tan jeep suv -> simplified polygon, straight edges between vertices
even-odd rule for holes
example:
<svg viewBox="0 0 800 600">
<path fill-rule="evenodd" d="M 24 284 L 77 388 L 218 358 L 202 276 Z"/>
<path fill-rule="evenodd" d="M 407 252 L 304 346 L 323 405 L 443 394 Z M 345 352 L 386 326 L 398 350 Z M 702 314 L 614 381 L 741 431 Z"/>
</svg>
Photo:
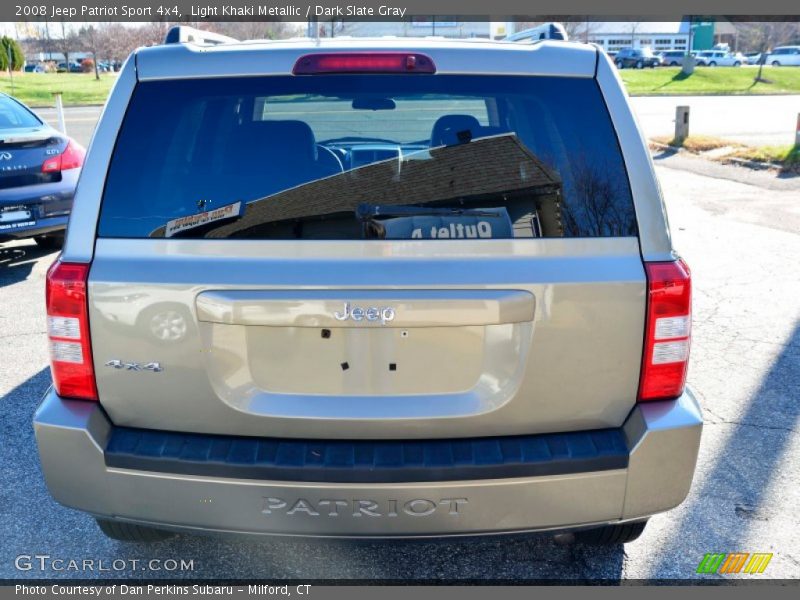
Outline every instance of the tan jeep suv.
<svg viewBox="0 0 800 600">
<path fill-rule="evenodd" d="M 105 533 L 119 539 L 155 540 L 173 531 L 351 537 L 412 537 L 575 530 L 585 539 L 616 544 L 636 538 L 649 516 L 679 505 L 691 486 L 702 426 L 698 403 L 684 386 L 690 342 L 690 272 L 672 248 L 665 210 L 650 158 L 613 63 L 595 46 L 561 41 L 507 42 L 396 39 L 254 42 L 187 39 L 178 29 L 165 45 L 137 50 L 120 73 L 87 154 L 63 253 L 47 275 L 47 311 L 54 384 L 34 418 L 44 476 L 55 500 L 93 515 Z"/>
</svg>

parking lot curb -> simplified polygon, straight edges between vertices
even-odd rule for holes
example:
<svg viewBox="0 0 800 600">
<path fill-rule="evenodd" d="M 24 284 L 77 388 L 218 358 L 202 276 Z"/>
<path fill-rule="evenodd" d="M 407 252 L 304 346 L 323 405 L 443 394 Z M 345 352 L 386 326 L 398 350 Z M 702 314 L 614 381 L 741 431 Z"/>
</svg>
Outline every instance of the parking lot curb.
<svg viewBox="0 0 800 600">
<path fill-rule="evenodd" d="M 771 169 L 782 170 L 782 165 L 768 162 L 757 161 L 735 157 L 720 156 L 709 161 L 721 164 L 732 164 L 756 170 L 767 170 Z M 694 156 L 708 161 L 709 157 L 704 156 L 704 153 L 699 153 L 691 152 L 682 148 L 665 144 L 651 140 L 647 140 L 651 149 L 656 149 L 662 151 L 687 155 Z"/>
</svg>

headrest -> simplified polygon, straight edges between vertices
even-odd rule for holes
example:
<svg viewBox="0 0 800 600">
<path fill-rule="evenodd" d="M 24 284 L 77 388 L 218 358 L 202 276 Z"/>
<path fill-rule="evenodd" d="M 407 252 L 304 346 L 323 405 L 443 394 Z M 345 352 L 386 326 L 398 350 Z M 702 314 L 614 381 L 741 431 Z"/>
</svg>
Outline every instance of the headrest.
<svg viewBox="0 0 800 600">
<path fill-rule="evenodd" d="M 255 146 L 255 150 L 270 158 L 280 158 L 284 160 L 299 161 L 315 161 L 317 157 L 317 150 L 315 138 L 313 132 L 308 124 L 302 121 L 294 120 L 284 120 L 278 121 L 264 120 L 262 121 L 254 121 L 245 126 L 244 133 L 245 143 Z"/>
<path fill-rule="evenodd" d="M 431 140 L 431 147 L 435 147 L 445 145 L 452 145 L 460 143 L 457 136 L 460 131 L 469 130 L 474 135 L 477 130 L 481 127 L 479 121 L 473 115 L 455 114 L 441 116 L 435 123 L 432 129 Z"/>
</svg>

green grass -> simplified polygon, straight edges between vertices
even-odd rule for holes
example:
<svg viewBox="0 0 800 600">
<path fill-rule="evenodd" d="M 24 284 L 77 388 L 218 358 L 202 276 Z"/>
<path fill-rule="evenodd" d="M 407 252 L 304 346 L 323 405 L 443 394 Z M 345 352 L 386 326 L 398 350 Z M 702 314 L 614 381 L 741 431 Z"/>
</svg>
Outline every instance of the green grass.
<svg viewBox="0 0 800 600">
<path fill-rule="evenodd" d="M 730 156 L 754 161 L 771 163 L 779 165 L 786 171 L 800 172 L 800 146 L 763 146 L 753 148 L 747 147 L 734 151 Z"/>
<path fill-rule="evenodd" d="M 772 83 L 754 82 L 758 68 L 742 67 L 697 67 L 692 75 L 685 76 L 679 67 L 664 67 L 662 68 L 637 70 L 633 69 L 624 69 L 620 73 L 631 95 L 673 94 L 679 95 L 726 94 L 771 94 L 800 93 L 800 68 L 788 67 L 764 67 L 762 77 Z"/>
<path fill-rule="evenodd" d="M 651 142 L 659 144 L 664 144 L 696 154 L 702 155 L 713 150 L 722 150 L 721 154 L 714 155 L 711 159 L 725 163 L 735 162 L 730 159 L 743 159 L 760 163 L 765 163 L 778 168 L 785 173 L 800 174 L 800 146 L 760 146 L 756 147 L 748 146 L 722 138 L 707 136 L 691 136 L 679 143 L 667 136 L 652 138 Z"/>
<path fill-rule="evenodd" d="M 697 135 L 692 135 L 680 142 L 669 136 L 657 136 L 651 139 L 655 142 L 681 148 L 694 153 L 700 153 L 723 148 L 733 148 L 744 147 L 742 144 L 721 138 L 711 136 Z"/>
<path fill-rule="evenodd" d="M 116 74 L 101 74 L 98 82 L 93 73 L 84 74 L 80 73 L 15 73 L 13 77 L 14 87 L 13 93 L 10 76 L 6 73 L 0 76 L 0 91 L 12 95 L 31 107 L 54 107 L 54 99 L 52 92 L 59 91 L 63 92 L 63 101 L 65 105 L 103 104 L 105 101 L 116 78 Z"/>
</svg>

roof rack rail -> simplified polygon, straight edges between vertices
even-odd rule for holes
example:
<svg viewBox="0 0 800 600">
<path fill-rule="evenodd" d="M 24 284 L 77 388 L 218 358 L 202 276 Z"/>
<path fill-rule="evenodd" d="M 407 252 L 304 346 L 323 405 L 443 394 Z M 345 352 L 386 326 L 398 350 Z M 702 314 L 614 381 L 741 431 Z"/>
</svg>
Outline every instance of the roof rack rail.
<svg viewBox="0 0 800 600">
<path fill-rule="evenodd" d="M 200 30 L 192 27 L 184 26 L 173 26 L 167 33 L 165 37 L 164 44 L 176 44 L 189 43 L 208 44 L 215 45 L 227 43 L 240 42 L 237 39 L 213 32 Z"/>
<path fill-rule="evenodd" d="M 539 26 L 517 32 L 506 37 L 505 41 L 531 43 L 542 40 L 555 40 L 568 41 L 568 35 L 562 23 L 550 22 Z"/>
</svg>

